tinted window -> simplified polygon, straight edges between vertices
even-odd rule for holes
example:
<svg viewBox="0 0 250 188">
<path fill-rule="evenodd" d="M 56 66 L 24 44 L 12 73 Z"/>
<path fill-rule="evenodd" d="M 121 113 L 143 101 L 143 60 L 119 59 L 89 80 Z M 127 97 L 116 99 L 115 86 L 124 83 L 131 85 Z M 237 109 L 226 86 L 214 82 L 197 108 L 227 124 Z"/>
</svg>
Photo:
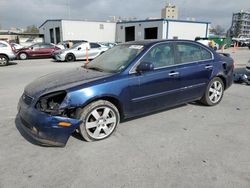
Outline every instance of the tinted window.
<svg viewBox="0 0 250 188">
<path fill-rule="evenodd" d="M 41 44 L 40 47 L 43 48 L 53 48 L 54 46 L 50 44 Z"/>
<path fill-rule="evenodd" d="M 7 47 L 7 45 L 2 43 L 0 43 L 0 47 Z"/>
<path fill-rule="evenodd" d="M 36 48 L 40 48 L 40 45 L 39 44 L 35 44 L 30 47 Z"/>
<path fill-rule="evenodd" d="M 90 47 L 93 48 L 97 48 L 101 47 L 99 44 L 95 43 L 90 43 Z"/>
<path fill-rule="evenodd" d="M 211 53 L 207 50 L 203 48 L 200 46 L 194 44 L 188 43 L 179 43 L 181 44 L 177 44 L 177 50 L 179 53 L 180 64 L 181 63 L 186 63 L 200 61 L 205 60 L 212 59 L 212 57 Z"/>
<path fill-rule="evenodd" d="M 173 65 L 175 64 L 174 55 L 174 50 L 172 45 L 170 44 L 161 44 L 154 47 L 145 55 L 141 61 L 142 62 L 149 62 L 153 63 L 155 68 L 165 67 L 168 66 Z"/>
</svg>

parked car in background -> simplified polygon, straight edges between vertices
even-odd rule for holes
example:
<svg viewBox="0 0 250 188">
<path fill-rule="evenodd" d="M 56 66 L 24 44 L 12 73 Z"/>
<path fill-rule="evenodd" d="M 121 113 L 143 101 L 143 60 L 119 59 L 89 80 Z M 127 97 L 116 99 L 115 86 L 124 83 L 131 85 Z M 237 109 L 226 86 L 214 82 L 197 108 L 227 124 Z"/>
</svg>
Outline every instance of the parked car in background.
<svg viewBox="0 0 250 188">
<path fill-rule="evenodd" d="M 72 48 L 56 51 L 53 54 L 53 59 L 55 59 L 57 61 L 65 61 L 69 62 L 79 60 L 85 60 L 86 58 L 87 53 L 89 59 L 93 59 L 95 58 L 104 52 L 109 49 L 108 47 L 97 43 L 79 42 L 81 43 L 76 43 Z M 88 53 L 87 51 L 86 49 L 88 49 Z"/>
<path fill-rule="evenodd" d="M 58 45 L 55 45 L 61 49 L 67 49 L 68 47 L 69 39 L 68 41 L 64 41 L 57 44 Z M 86 42 L 88 41 L 82 40 L 70 40 L 73 44 L 74 45 L 77 43 Z"/>
<path fill-rule="evenodd" d="M 57 51 L 55 50 L 59 50 L 61 49 L 57 47 L 53 44 L 47 43 L 37 43 L 25 48 L 23 48 L 21 49 L 16 52 L 18 58 L 22 60 L 28 59 L 31 58 L 48 58 L 52 57 L 53 52 Z"/>
<path fill-rule="evenodd" d="M 25 47 L 21 45 L 13 42 L 10 43 L 10 44 L 15 50 L 19 50 Z"/>
<path fill-rule="evenodd" d="M 100 42 L 99 44 L 106 46 L 109 48 L 111 48 L 117 45 L 117 43 L 105 42 Z"/>
<path fill-rule="evenodd" d="M 19 44 L 25 47 L 28 47 L 34 44 L 39 43 L 43 43 L 43 39 L 38 37 L 34 38 L 29 38 L 24 41 L 22 40 L 20 40 Z"/>
<path fill-rule="evenodd" d="M 0 41 L 0 66 L 7 66 L 10 60 L 14 60 L 16 57 L 16 55 L 15 55 L 13 47 L 7 42 L 5 41 Z"/>
<path fill-rule="evenodd" d="M 45 145 L 49 145 L 64 146 L 72 133 L 77 129 L 82 136 L 87 141 L 98 141 L 109 137 L 115 130 L 121 119 L 129 118 L 156 111 L 189 102 L 198 100 L 204 104 L 209 106 L 213 106 L 219 104 L 223 96 L 224 90 L 231 86 L 233 79 L 233 74 L 234 64 L 233 59 L 226 55 L 216 53 L 208 47 L 194 41 L 180 40 L 158 40 L 154 41 L 144 41 L 125 43 L 114 47 L 84 66 L 74 69 L 47 75 L 40 78 L 25 87 L 24 93 L 20 99 L 18 107 L 21 124 L 25 131 L 35 139 Z"/>
</svg>

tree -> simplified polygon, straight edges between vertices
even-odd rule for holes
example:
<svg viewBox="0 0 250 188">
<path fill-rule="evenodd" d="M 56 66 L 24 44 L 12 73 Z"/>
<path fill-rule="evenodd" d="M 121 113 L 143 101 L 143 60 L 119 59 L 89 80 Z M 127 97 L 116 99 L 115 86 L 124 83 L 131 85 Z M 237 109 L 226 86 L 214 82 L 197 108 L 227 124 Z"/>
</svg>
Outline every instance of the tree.
<svg viewBox="0 0 250 188">
<path fill-rule="evenodd" d="M 31 26 L 27 26 L 24 32 L 25 33 L 35 33 L 33 34 L 39 33 L 39 29 L 34 25 L 29 25 Z"/>
<path fill-rule="evenodd" d="M 211 29 L 211 33 L 215 34 L 216 35 L 220 36 L 225 34 L 225 30 L 222 26 L 218 25 L 217 25 Z"/>
</svg>

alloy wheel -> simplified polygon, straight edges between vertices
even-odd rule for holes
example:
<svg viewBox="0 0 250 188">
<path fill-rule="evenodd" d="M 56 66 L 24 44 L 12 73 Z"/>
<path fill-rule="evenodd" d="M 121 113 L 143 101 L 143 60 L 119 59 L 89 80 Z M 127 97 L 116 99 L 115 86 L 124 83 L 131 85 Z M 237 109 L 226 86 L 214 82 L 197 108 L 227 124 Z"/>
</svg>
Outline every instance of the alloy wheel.
<svg viewBox="0 0 250 188">
<path fill-rule="evenodd" d="M 109 136 L 113 131 L 116 126 L 117 122 L 117 118 L 115 113 L 114 110 L 106 106 L 102 107 L 99 107 L 95 109 L 90 112 L 86 119 L 86 123 L 85 124 L 86 130 L 89 136 L 97 140 L 102 139 Z"/>
<path fill-rule="evenodd" d="M 6 58 L 4 57 L 0 57 L 0 65 L 5 66 L 3 65 L 7 65 L 7 61 L 8 62 Z"/>
<path fill-rule="evenodd" d="M 223 88 L 222 83 L 218 81 L 214 81 L 211 85 L 209 89 L 209 98 L 212 103 L 217 103 L 221 98 L 223 94 Z"/>
</svg>

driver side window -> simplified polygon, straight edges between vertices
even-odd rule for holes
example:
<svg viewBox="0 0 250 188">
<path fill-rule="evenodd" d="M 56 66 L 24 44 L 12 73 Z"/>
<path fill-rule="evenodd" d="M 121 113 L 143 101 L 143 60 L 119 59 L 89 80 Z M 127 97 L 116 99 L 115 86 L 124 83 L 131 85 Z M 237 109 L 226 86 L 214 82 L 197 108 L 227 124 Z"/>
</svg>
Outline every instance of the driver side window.
<svg viewBox="0 0 250 188">
<path fill-rule="evenodd" d="M 161 44 L 154 47 L 142 58 L 141 62 L 149 62 L 153 63 L 155 69 L 164 68 L 162 67 L 170 66 L 175 64 L 174 51 L 174 49 L 172 45 L 170 44 Z"/>
</svg>

